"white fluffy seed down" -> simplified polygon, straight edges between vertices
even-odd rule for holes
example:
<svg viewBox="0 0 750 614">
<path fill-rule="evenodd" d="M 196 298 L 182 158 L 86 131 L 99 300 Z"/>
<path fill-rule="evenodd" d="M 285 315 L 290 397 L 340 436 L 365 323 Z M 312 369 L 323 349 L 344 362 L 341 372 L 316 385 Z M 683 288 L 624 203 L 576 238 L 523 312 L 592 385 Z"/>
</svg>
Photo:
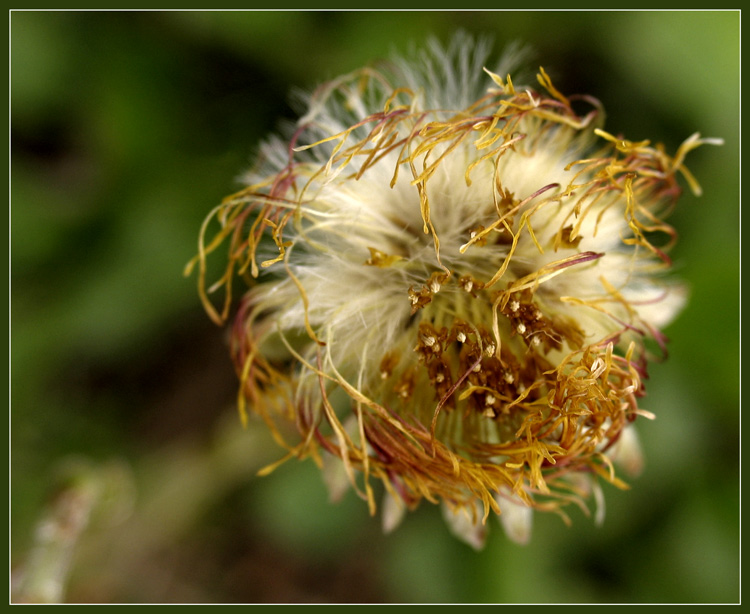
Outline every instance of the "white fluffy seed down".
<svg viewBox="0 0 750 614">
<path fill-rule="evenodd" d="M 674 201 L 684 153 L 705 141 L 693 135 L 673 158 L 646 143 L 631 143 L 602 131 L 599 102 L 587 96 L 591 111 L 580 117 L 541 69 L 538 78 L 541 89 L 520 88 L 512 82 L 513 57 L 488 70 L 488 44 L 458 35 L 446 49 L 434 43 L 410 61 L 399 59 L 388 67 L 364 69 L 325 84 L 304 101 L 307 109 L 288 139 L 274 138 L 262 146 L 259 164 L 244 178 L 249 187 L 229 198 L 214 212 L 222 227 L 215 241 L 200 244 L 201 291 L 208 310 L 218 322 L 229 316 L 230 300 L 220 314 L 207 299 L 203 278 L 206 255 L 228 241 L 231 266 L 213 289 L 227 288 L 236 271 L 259 278 L 241 302 L 233 327 L 232 350 L 242 382 L 241 404 L 262 416 L 294 457 L 333 455 L 341 460 L 345 476 L 375 511 L 372 478 L 382 481 L 389 509 L 414 508 L 423 498 L 444 503 L 455 532 L 479 547 L 486 532 L 477 530 L 490 512 L 512 514 L 520 520 L 505 523 L 515 541 L 526 542 L 531 521 L 521 508 L 556 510 L 597 490 L 580 484 L 598 477 L 620 484 L 605 453 L 621 438 L 634 439 L 631 423 L 639 414 L 640 380 L 650 359 L 645 341 L 665 342 L 659 330 L 675 316 L 686 298 L 683 287 L 664 278 L 674 231 L 658 218 Z M 298 443 L 285 441 L 283 423 L 295 424 L 301 435 Z"/>
</svg>

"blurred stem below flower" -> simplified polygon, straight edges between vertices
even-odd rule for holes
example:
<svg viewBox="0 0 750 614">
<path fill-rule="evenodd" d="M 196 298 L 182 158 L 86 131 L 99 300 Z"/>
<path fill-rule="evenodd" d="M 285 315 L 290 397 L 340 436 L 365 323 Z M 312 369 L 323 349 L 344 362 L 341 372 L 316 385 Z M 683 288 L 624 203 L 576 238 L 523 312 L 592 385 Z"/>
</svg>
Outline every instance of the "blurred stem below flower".
<svg viewBox="0 0 750 614">
<path fill-rule="evenodd" d="M 100 602 L 118 601 L 123 595 L 132 594 L 137 584 L 152 582 L 150 589 L 159 590 L 159 581 L 170 571 L 148 565 L 149 559 L 184 538 L 198 523 L 203 514 L 234 486 L 246 482 L 275 455 L 276 448 L 264 431 L 250 422 L 247 429 L 239 429 L 234 412 L 227 420 L 220 421 L 209 444 L 182 440 L 144 457 L 132 468 L 121 462 L 97 464 L 91 461 L 61 461 L 63 480 L 37 525 L 33 545 L 22 566 L 13 572 L 12 601 L 16 603 L 60 603 L 82 595 Z"/>
<path fill-rule="evenodd" d="M 34 603 L 60 603 L 63 599 L 65 586 L 77 546 L 92 521 L 98 515 L 107 517 L 107 524 L 114 523 L 126 516 L 131 507 L 133 491 L 130 472 L 119 463 L 111 463 L 100 466 L 79 458 L 64 459 L 57 469 L 57 474 L 48 505 L 35 529 L 34 543 L 24 567 L 13 577 L 13 602 Z"/>
</svg>

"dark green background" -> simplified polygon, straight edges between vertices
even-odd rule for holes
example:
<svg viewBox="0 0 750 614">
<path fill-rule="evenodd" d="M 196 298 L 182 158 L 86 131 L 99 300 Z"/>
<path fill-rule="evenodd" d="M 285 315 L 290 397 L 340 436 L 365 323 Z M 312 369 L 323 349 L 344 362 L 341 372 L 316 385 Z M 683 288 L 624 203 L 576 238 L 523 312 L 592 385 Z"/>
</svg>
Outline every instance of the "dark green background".
<svg viewBox="0 0 750 614">
<path fill-rule="evenodd" d="M 113 487 L 114 497 L 127 498 L 127 483 L 134 485 L 133 513 L 119 523 L 99 513 L 77 547 L 65 596 L 72 601 L 137 602 L 738 602 L 739 596 L 739 16 L 738 12 L 13 12 L 10 16 L 11 56 L 11 564 L 23 563 L 57 473 L 72 455 L 86 458 L 91 474 Z M 692 301 L 666 333 L 672 338 L 669 361 L 653 366 L 643 406 L 659 417 L 639 424 L 648 465 L 629 493 L 606 488 L 608 510 L 604 527 L 576 512 L 569 529 L 556 517 L 536 515 L 532 543 L 523 549 L 507 541 L 494 518 L 486 550 L 477 554 L 448 535 L 436 507 L 425 505 L 393 534 L 385 537 L 363 503 L 351 495 L 333 506 L 312 463 L 289 462 L 269 478 L 254 478 L 254 471 L 280 455 L 266 434 L 255 427 L 242 431 L 234 409 L 236 386 L 222 332 L 202 313 L 193 279 L 182 278 L 182 268 L 196 251 L 198 227 L 210 208 L 234 189 L 259 140 L 292 112 L 286 102 L 290 87 L 307 87 L 435 35 L 446 39 L 456 28 L 493 35 L 499 49 L 513 40 L 528 43 L 562 92 L 595 94 L 608 110 L 607 130 L 634 140 L 662 141 L 671 152 L 694 131 L 726 139 L 723 147 L 704 147 L 692 153 L 687 162 L 705 190 L 699 199 L 686 191 L 672 219 L 681 236 L 674 254 L 676 273 L 690 284 Z"/>
</svg>

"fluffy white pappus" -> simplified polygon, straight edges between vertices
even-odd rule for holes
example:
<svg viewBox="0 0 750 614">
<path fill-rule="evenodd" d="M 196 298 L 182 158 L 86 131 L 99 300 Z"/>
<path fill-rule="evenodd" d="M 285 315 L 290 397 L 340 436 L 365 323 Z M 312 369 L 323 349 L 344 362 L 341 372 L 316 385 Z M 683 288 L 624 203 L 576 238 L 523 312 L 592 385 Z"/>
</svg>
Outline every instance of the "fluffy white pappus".
<svg viewBox="0 0 750 614">
<path fill-rule="evenodd" d="M 229 241 L 230 267 L 218 284 L 229 290 L 234 272 L 259 278 L 240 304 L 232 336 L 232 350 L 248 404 L 260 414 L 292 456 L 321 458 L 336 497 L 345 478 L 375 510 L 371 478 L 384 482 L 387 531 L 423 499 L 443 503 L 451 530 L 477 549 L 484 543 L 487 515 L 497 512 L 511 540 L 527 542 L 534 508 L 563 514 L 562 507 L 591 498 L 604 510 L 597 478 L 624 487 L 611 464 L 615 456 L 631 470 L 639 461 L 628 425 L 644 413 L 638 405 L 654 339 L 664 349 L 666 339 L 660 331 L 685 304 L 685 289 L 666 275 L 676 233 L 662 220 L 680 193 L 675 175 L 682 172 L 696 192 L 697 183 L 682 165 L 686 152 L 705 141 L 693 135 L 672 159 L 660 146 L 631 142 L 603 131 L 601 104 L 589 96 L 578 97 L 591 108 L 582 116 L 540 68 L 537 88 L 516 85 L 510 74 L 522 54 L 516 50 L 488 68 L 490 43 L 461 34 L 444 47 L 433 41 L 410 58 L 368 67 L 326 83 L 306 98 L 307 110 L 285 138 L 274 137 L 262 145 L 258 164 L 246 177 L 248 186 L 215 211 L 223 230 L 199 255 L 200 262 L 223 241 Z M 295 424 L 301 443 L 286 443 L 278 423 Z"/>
<path fill-rule="evenodd" d="M 356 163 L 348 174 L 321 173 L 306 185 L 298 222 L 288 236 L 293 245 L 287 260 L 290 271 L 305 291 L 305 301 L 294 284 L 288 282 L 283 314 L 276 321 L 284 330 L 302 329 L 306 318 L 325 339 L 323 328 L 337 334 L 337 360 L 354 359 L 366 343 L 375 356 L 383 356 L 411 316 L 406 294 L 444 266 L 457 278 L 467 274 L 484 281 L 490 280 L 509 253 L 511 229 L 500 226 L 494 233 L 508 238 L 491 245 L 468 245 L 476 229 L 488 226 L 498 219 L 496 186 L 502 181 L 504 192 L 523 202 L 515 217 L 525 216 L 534 233 L 520 233 L 506 279 L 517 279 L 555 263 L 570 254 L 590 252 L 602 255 L 591 263 L 564 270 L 539 285 L 538 296 L 546 311 L 575 317 L 588 340 L 594 342 L 612 331 L 612 316 L 625 320 L 645 317 L 650 325 L 662 326 L 669 322 L 680 306 L 679 295 L 640 270 L 632 252 L 621 241 L 629 229 L 616 200 L 620 195 L 600 199 L 580 214 L 572 215 L 578 195 L 559 196 L 573 179 L 566 167 L 581 155 L 576 132 L 562 128 L 553 147 L 546 132 L 542 144 L 535 143 L 533 135 L 518 143 L 516 149 L 497 162 L 489 160 L 473 169 L 467 186 L 466 171 L 477 151 L 469 139 L 449 155 L 429 179 L 430 218 L 439 241 L 439 250 L 425 226 L 416 191 L 410 176 L 402 172 L 392 186 L 392 177 L 399 163 L 397 151 L 389 153 L 354 181 L 349 174 L 359 169 Z M 629 306 L 615 304 L 605 313 L 563 300 L 571 296 L 586 301 L 608 298 L 603 278 L 631 301 Z M 576 244 L 556 245 L 558 235 L 568 221 L 577 225 Z M 363 266 L 372 257 L 372 250 L 396 260 L 392 267 Z M 536 210 L 538 200 L 532 196 L 546 186 L 552 186 L 543 195 L 548 200 Z M 462 306 L 458 300 L 453 315 L 461 315 Z M 460 292 L 450 287 L 443 294 Z"/>
</svg>

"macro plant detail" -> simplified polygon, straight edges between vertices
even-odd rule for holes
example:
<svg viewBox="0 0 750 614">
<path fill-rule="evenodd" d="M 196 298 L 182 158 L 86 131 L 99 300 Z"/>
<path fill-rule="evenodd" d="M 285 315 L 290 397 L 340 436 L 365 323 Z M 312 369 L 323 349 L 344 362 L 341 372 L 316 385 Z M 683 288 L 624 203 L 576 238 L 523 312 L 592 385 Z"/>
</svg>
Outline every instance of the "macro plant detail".
<svg viewBox="0 0 750 614">
<path fill-rule="evenodd" d="M 665 276 L 677 234 L 664 220 L 680 195 L 679 174 L 698 195 L 701 189 L 684 164 L 685 154 L 701 144 L 719 142 L 694 134 L 670 157 L 661 145 L 629 141 L 604 131 L 602 106 L 594 97 L 562 95 L 542 68 L 535 89 L 513 83 L 513 56 L 497 68 L 487 69 L 488 44 L 458 35 L 446 49 L 434 43 L 412 59 L 364 68 L 326 83 L 305 99 L 306 110 L 287 137 L 276 136 L 265 142 L 245 188 L 225 199 L 206 219 L 200 233 L 199 252 L 187 270 L 197 267 L 200 297 L 217 325 L 232 319 L 230 348 L 241 385 L 238 400 L 243 422 L 253 413 L 265 422 L 288 457 L 311 458 L 320 465 L 334 495 L 351 486 L 375 514 L 382 496 L 384 528 L 391 529 L 423 500 L 442 505 L 451 530 L 474 547 L 483 545 L 489 514 L 498 514 L 509 537 L 521 543 L 529 539 L 532 510 L 556 512 L 566 519 L 570 504 L 587 511 L 592 497 L 603 515 L 602 481 L 626 488 L 618 472 L 637 473 L 642 461 L 633 422 L 653 415 L 640 406 L 649 362 L 667 354 L 663 329 L 685 304 L 685 289 Z M 208 277 L 209 256 L 221 249 L 227 254 L 227 270 L 212 284 Z M 249 286 L 237 305 L 233 300 L 236 282 Z M 217 307 L 208 296 L 223 289 L 224 297 Z"/>
</svg>

